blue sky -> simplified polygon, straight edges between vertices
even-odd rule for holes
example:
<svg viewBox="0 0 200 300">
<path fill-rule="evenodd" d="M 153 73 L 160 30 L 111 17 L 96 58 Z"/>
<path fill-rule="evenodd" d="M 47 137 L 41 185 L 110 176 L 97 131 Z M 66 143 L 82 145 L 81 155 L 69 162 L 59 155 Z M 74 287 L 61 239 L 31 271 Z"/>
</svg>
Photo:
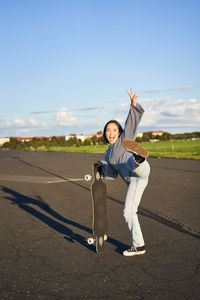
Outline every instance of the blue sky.
<svg viewBox="0 0 200 300">
<path fill-rule="evenodd" d="M 162 130 L 174 133 L 200 131 L 200 43 L 199 35 L 200 21 L 200 0 L 194 0 L 135 0 L 98 0 L 64 0 L 0 0 L 0 101 L 1 105 L 0 114 L 0 137 L 15 136 L 42 136 L 95 133 L 103 128 L 104 124 L 111 119 L 118 119 L 123 125 L 128 112 L 130 100 L 125 90 L 132 87 L 145 111 L 138 131 Z"/>
</svg>

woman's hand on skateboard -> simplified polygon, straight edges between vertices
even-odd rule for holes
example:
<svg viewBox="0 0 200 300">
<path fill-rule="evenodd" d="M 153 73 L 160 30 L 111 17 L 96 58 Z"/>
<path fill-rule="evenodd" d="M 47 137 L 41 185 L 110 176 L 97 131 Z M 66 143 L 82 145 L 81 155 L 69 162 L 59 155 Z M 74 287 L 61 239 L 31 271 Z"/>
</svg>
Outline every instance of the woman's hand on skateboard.
<svg viewBox="0 0 200 300">
<path fill-rule="evenodd" d="M 95 168 L 96 167 L 98 167 L 102 166 L 102 162 L 100 161 L 98 161 L 94 163 Z"/>
<path fill-rule="evenodd" d="M 102 162 L 100 161 L 98 161 L 93 164 L 95 168 L 97 168 L 99 173 L 102 174 Z"/>
</svg>

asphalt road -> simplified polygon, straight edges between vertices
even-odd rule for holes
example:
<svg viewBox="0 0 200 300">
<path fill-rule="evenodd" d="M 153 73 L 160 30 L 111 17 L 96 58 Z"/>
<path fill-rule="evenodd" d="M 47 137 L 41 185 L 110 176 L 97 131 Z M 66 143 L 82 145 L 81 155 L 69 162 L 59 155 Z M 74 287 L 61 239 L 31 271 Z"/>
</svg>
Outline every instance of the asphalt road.
<svg viewBox="0 0 200 300">
<path fill-rule="evenodd" d="M 122 251 L 130 245 L 130 235 L 122 214 L 126 187 L 124 183 L 120 178 L 114 181 L 107 181 L 108 197 L 109 238 L 103 254 L 97 256 L 94 246 L 87 245 L 86 240 L 91 234 L 91 212 L 90 183 L 82 181 L 68 182 L 66 178 L 81 178 L 86 174 L 91 173 L 91 166 L 93 162 L 104 157 L 96 155 L 56 153 L 43 153 L 8 151 L 0 151 L 0 299 L 66 300 L 81 299 L 154 299 L 165 300 L 189 299 L 193 300 L 200 299 L 200 278 L 199 274 L 200 262 L 200 161 L 163 159 L 148 159 L 151 166 L 151 172 L 149 184 L 144 193 L 139 212 L 139 217 L 145 240 L 147 251 L 145 255 L 136 257 L 122 257 Z"/>
</svg>

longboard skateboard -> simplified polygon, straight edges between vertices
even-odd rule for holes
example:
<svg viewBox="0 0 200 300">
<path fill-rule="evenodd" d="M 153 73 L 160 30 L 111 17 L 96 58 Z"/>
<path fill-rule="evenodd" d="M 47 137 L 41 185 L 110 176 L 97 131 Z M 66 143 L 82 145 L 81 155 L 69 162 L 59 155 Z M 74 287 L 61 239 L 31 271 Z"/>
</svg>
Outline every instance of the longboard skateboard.
<svg viewBox="0 0 200 300">
<path fill-rule="evenodd" d="M 91 185 L 91 189 L 92 211 L 92 228 L 94 237 L 92 238 L 88 238 L 87 240 L 88 244 L 94 244 L 95 242 L 96 248 L 96 252 L 100 255 L 103 251 L 104 241 L 107 240 L 107 232 L 108 228 L 107 215 L 107 191 L 106 184 L 102 181 L 102 176 L 98 170 L 98 168 L 94 166 L 93 169 L 93 181 Z"/>
</svg>

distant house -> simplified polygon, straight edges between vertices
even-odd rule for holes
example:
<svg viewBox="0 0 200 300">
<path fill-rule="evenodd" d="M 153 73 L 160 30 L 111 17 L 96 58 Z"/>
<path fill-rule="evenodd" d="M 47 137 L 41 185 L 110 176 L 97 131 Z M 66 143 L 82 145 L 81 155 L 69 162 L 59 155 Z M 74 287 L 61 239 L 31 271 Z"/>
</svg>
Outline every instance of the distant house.
<svg viewBox="0 0 200 300">
<path fill-rule="evenodd" d="M 164 133 L 164 131 L 149 131 L 151 132 L 146 132 L 153 137 L 154 135 L 154 137 L 157 136 L 162 136 Z"/>
<path fill-rule="evenodd" d="M 100 134 L 96 134 L 84 135 L 85 139 L 90 139 L 94 136 L 98 137 L 97 138 L 97 139 L 101 137 L 102 137 L 102 133 Z"/>
<path fill-rule="evenodd" d="M 52 139 L 54 136 L 47 137 L 39 136 L 35 136 L 33 137 L 15 137 L 15 139 L 19 140 L 17 141 L 25 142 L 29 142 L 33 140 L 33 139 L 37 139 L 41 140 L 45 139 L 52 140 Z M 59 138 L 63 139 L 62 138 L 64 139 L 64 136 L 56 136 L 54 137 Z"/>
<path fill-rule="evenodd" d="M 32 141 L 33 137 L 16 137 L 16 139 L 20 142 L 27 142 Z"/>
<path fill-rule="evenodd" d="M 71 135 L 67 135 L 62 137 L 65 141 L 69 140 L 70 138 L 77 137 L 75 138 L 82 140 L 80 141 L 84 141 L 85 140 L 84 135 L 80 135 L 72 134 Z"/>
<path fill-rule="evenodd" d="M 86 135 L 82 134 L 80 135 L 70 135 L 64 136 L 64 138 L 66 141 L 73 137 L 74 136 L 78 139 L 80 139 L 82 142 L 86 140 L 86 139 L 90 139 L 94 136 L 96 136 L 98 138 L 102 137 L 102 134 L 90 134 Z"/>
<path fill-rule="evenodd" d="M 0 146 L 7 142 L 10 142 L 10 138 L 0 138 Z"/>
<path fill-rule="evenodd" d="M 143 133 L 142 132 L 138 132 L 137 134 L 137 138 L 138 137 L 142 138 L 143 137 Z"/>
</svg>

